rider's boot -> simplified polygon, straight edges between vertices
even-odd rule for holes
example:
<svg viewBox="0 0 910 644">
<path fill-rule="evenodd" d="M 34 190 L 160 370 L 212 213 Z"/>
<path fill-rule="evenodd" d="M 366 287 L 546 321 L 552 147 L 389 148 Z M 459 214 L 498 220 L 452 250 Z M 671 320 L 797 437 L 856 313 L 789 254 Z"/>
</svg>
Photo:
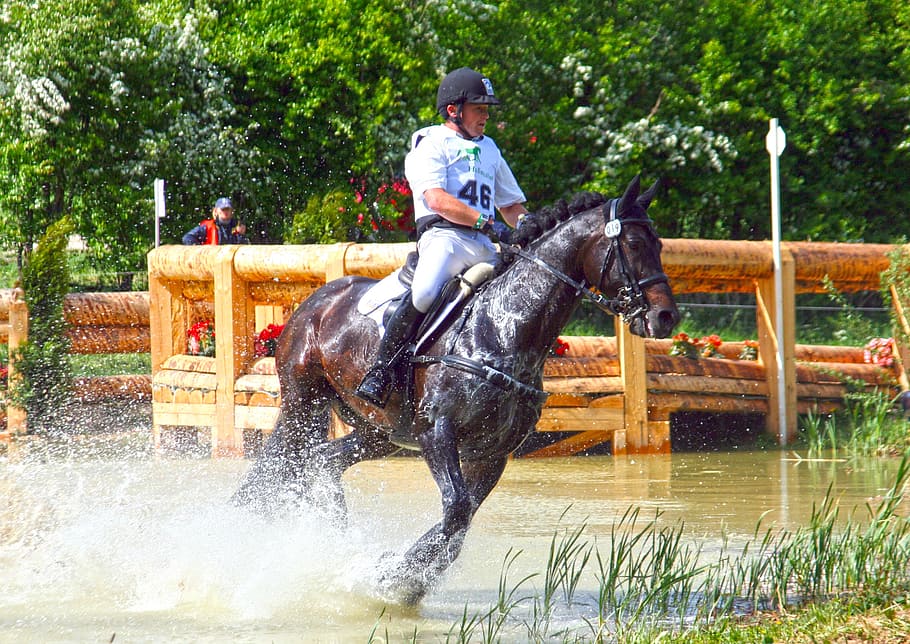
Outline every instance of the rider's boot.
<svg viewBox="0 0 910 644">
<path fill-rule="evenodd" d="M 401 349 L 412 337 L 425 315 L 414 307 L 409 295 L 403 300 L 386 325 L 385 333 L 381 341 L 375 362 L 369 370 L 355 391 L 356 395 L 379 407 L 384 407 L 388 397 L 393 374 L 391 367 L 393 361 Z"/>
</svg>

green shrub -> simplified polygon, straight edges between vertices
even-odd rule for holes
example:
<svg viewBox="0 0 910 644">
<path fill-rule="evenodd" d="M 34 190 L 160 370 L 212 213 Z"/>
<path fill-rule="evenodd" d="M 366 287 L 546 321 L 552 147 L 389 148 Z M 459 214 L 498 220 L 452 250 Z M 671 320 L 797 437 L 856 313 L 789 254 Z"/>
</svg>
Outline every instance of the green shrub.
<svg viewBox="0 0 910 644">
<path fill-rule="evenodd" d="M 16 366 L 21 378 L 11 391 L 11 398 L 28 413 L 28 433 L 46 433 L 66 424 L 72 389 L 72 378 L 69 359 L 69 344 L 63 312 L 64 299 L 68 291 L 69 275 L 66 251 L 69 236 L 73 229 L 72 221 L 65 217 L 49 227 L 27 259 L 23 269 L 23 287 L 29 311 L 29 339 L 15 352 Z"/>
<path fill-rule="evenodd" d="M 349 211 L 350 194 L 345 189 L 335 189 L 321 196 L 314 196 L 308 201 L 304 210 L 294 214 L 290 230 L 285 238 L 287 243 L 296 244 L 324 244 L 349 240 L 356 225 Z"/>
</svg>

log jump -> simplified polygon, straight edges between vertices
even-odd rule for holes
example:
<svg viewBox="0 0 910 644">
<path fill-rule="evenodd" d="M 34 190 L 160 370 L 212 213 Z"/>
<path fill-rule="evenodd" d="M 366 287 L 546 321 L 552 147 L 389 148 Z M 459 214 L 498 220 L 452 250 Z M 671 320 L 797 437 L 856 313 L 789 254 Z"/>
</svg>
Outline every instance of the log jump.
<svg viewBox="0 0 910 644">
<path fill-rule="evenodd" d="M 765 416 L 768 432 L 776 435 L 783 422 L 791 439 L 796 433 L 796 415 L 812 410 L 827 411 L 843 403 L 844 379 L 838 373 L 865 380 L 869 387 L 892 387 L 897 377 L 875 366 L 859 363 L 856 352 L 836 347 L 804 347 L 795 344 L 795 294 L 824 292 L 825 276 L 843 293 L 879 289 L 880 273 L 888 268 L 891 245 L 806 243 L 794 242 L 783 244 L 783 329 L 773 327 L 775 301 L 771 243 L 664 239 L 663 263 L 676 293 L 752 292 L 756 298 L 759 356 L 756 362 L 714 359 L 693 360 L 668 356 L 668 341 L 647 341 L 630 335 L 618 324 L 616 338 L 571 338 L 571 356 L 551 359 L 545 369 L 545 387 L 551 394 L 537 430 L 573 433 L 551 453 L 572 453 L 609 440 L 613 453 L 669 452 L 670 415 L 689 409 L 719 413 L 759 413 Z M 271 361 L 253 356 L 253 336 L 269 320 L 279 322 L 312 291 L 327 281 L 352 273 L 380 278 L 402 265 L 413 244 L 340 244 L 324 246 L 163 247 L 149 253 L 154 430 L 157 441 L 172 427 L 209 427 L 212 454 L 238 455 L 273 425 L 280 394 Z M 200 301 L 213 302 L 216 352 L 214 359 L 184 356 L 186 330 L 201 319 L 193 307 Z M 778 418 L 777 343 L 784 345 L 784 373 L 787 418 Z"/>
<path fill-rule="evenodd" d="M 549 359 L 545 368 L 545 388 L 551 395 L 537 428 L 540 432 L 559 432 L 566 437 L 533 455 L 573 454 L 608 441 L 614 454 L 668 452 L 671 415 L 683 411 L 764 415 L 768 432 L 776 434 L 782 421 L 794 436 L 797 413 L 827 412 L 842 406 L 847 380 L 864 381 L 869 389 L 907 387 L 902 368 L 888 370 L 863 362 L 862 348 L 800 345 L 795 343 L 795 294 L 824 292 L 825 277 L 842 293 L 877 289 L 895 246 L 872 244 L 783 243 L 783 283 L 784 329 L 774 329 L 773 269 L 770 243 L 677 239 L 665 239 L 662 257 L 675 293 L 754 293 L 760 353 L 756 362 L 736 360 L 742 343 L 723 343 L 720 358 L 693 359 L 668 355 L 672 341 L 636 338 L 617 325 L 616 337 L 569 337 L 570 353 Z M 272 358 L 255 358 L 252 338 L 269 323 L 281 324 L 300 302 L 327 281 L 351 273 L 381 278 L 401 265 L 414 244 L 343 244 L 302 246 L 163 246 L 148 253 L 149 292 L 67 294 L 63 306 L 72 353 L 151 353 L 151 374 L 77 379 L 77 395 L 86 402 L 122 398 L 152 401 L 156 445 L 175 428 L 196 432 L 215 454 L 240 456 L 252 449 L 272 427 L 281 398 Z M 186 331 L 201 320 L 214 320 L 216 357 L 187 356 Z M 783 342 L 788 419 L 777 418 L 776 342 Z M 0 290 L 0 343 L 10 343 L 10 312 L 14 299 L 12 289 Z M 339 420 L 332 431 L 345 432 Z"/>
</svg>

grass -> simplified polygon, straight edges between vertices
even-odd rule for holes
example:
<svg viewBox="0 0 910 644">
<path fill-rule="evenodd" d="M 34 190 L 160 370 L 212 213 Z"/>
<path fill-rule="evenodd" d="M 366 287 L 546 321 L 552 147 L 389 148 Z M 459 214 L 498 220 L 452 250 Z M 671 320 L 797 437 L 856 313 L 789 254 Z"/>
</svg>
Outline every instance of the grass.
<svg viewBox="0 0 910 644">
<path fill-rule="evenodd" d="M 149 353 L 140 353 L 136 354 L 70 354 L 70 363 L 74 377 L 89 376 L 100 376 L 130 374 L 151 374 L 151 359 Z"/>
<path fill-rule="evenodd" d="M 867 506 L 865 519 L 852 515 L 844 521 L 830 490 L 823 502 L 814 509 L 808 525 L 794 532 L 763 530 L 759 521 L 753 539 L 737 550 L 724 545 L 722 552 L 709 558 L 685 536 L 683 524 L 659 527 L 657 519 L 642 521 L 638 509 L 631 508 L 614 524 L 609 542 L 604 546 L 584 540 L 585 525 L 554 534 L 544 572 L 511 582 L 509 573 L 519 553 L 510 550 L 502 564 L 497 601 L 484 611 L 465 610 L 445 635 L 448 642 L 550 641 L 555 642 L 812 642 L 873 633 L 872 641 L 905 641 L 910 615 L 906 593 L 910 590 L 910 520 L 899 511 L 910 473 L 910 459 L 904 457 L 889 491 L 875 507 Z M 593 561 L 598 587 L 596 598 L 578 592 L 580 578 L 591 571 Z M 531 583 L 543 581 L 539 590 L 531 591 Z M 567 622 L 566 611 L 581 617 Z M 369 641 L 379 641 L 374 630 Z M 422 641 L 416 631 L 413 641 Z"/>
</svg>

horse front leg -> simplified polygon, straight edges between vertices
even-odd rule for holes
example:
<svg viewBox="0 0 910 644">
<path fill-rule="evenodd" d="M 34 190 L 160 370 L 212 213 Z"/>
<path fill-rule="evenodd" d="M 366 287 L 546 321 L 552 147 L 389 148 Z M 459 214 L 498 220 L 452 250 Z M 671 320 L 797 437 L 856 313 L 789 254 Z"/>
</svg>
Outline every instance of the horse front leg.
<svg viewBox="0 0 910 644">
<path fill-rule="evenodd" d="M 417 436 L 424 458 L 441 493 L 443 510 L 443 519 L 421 536 L 405 554 L 397 569 L 384 579 L 385 584 L 406 604 L 414 605 L 423 597 L 442 572 L 453 562 L 460 552 L 467 531 L 476 508 L 461 469 L 454 426 L 446 417 L 439 417 L 431 428 Z"/>
</svg>

